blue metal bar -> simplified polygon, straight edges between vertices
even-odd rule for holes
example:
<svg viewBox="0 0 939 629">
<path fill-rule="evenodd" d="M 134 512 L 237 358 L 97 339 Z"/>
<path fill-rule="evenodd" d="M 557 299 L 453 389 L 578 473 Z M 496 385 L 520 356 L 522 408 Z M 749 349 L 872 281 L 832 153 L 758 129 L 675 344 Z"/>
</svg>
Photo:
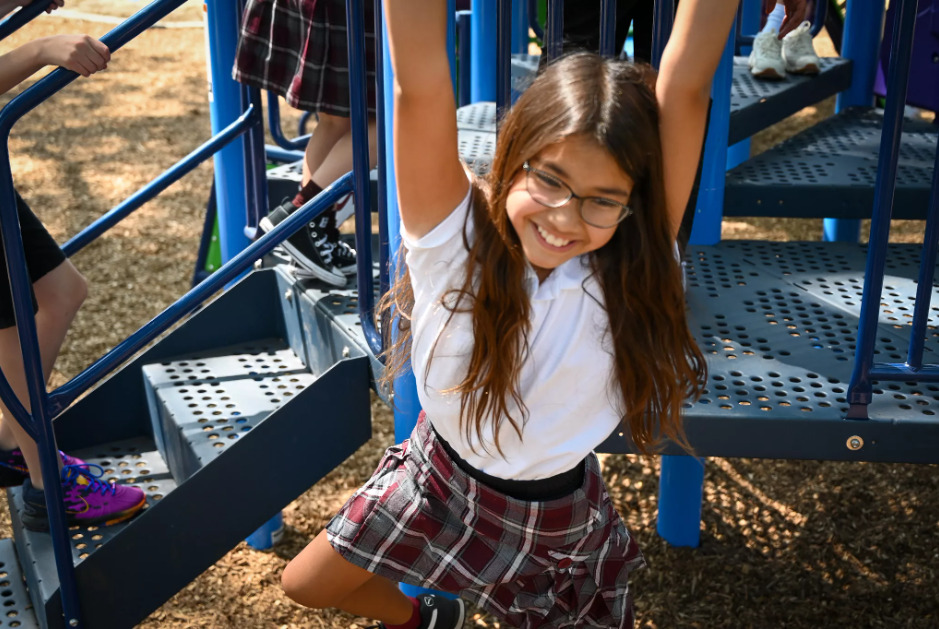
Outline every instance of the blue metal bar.
<svg viewBox="0 0 939 629">
<path fill-rule="evenodd" d="M 377 202 L 379 242 L 379 291 L 382 296 L 390 289 L 390 246 L 387 210 L 388 206 L 388 172 L 386 156 L 390 144 L 387 140 L 386 134 L 390 133 L 386 117 L 386 103 L 383 95 L 385 63 L 383 10 L 376 10 L 374 16 L 376 84 L 376 109 L 377 171 L 378 175 Z M 459 35 L 460 47 L 462 51 L 464 42 L 469 46 L 469 33 Z M 461 60 L 461 74 L 469 75 L 468 67 L 463 72 Z M 468 29 L 469 17 L 467 14 L 465 22 Z M 465 92 L 468 98 L 469 92 L 468 86 Z"/>
<path fill-rule="evenodd" d="M 8 16 L 0 22 L 0 40 L 4 39 L 11 34 L 42 13 L 49 5 L 48 0 L 34 0 L 31 4 L 22 7 L 17 11 Z"/>
<path fill-rule="evenodd" d="M 231 65 L 234 58 L 238 38 L 241 2 L 232 2 L 228 0 L 206 0 L 206 34 L 209 52 L 207 61 L 209 67 L 211 94 L 209 99 L 212 134 L 220 132 L 243 113 L 241 86 L 231 78 Z M 215 157 L 214 174 L 218 204 L 219 241 L 223 262 L 231 259 L 249 244 L 250 240 L 245 233 L 249 186 L 246 177 L 245 143 L 243 138 L 238 138 L 223 149 Z"/>
<path fill-rule="evenodd" d="M 244 111 L 249 115 L 249 126 L 244 136 L 246 182 L 248 186 L 248 193 L 244 233 L 249 240 L 254 240 L 257 236 L 258 228 L 261 217 L 267 214 L 269 204 L 264 147 L 264 133 L 261 91 L 256 87 L 242 86 Z"/>
<path fill-rule="evenodd" d="M 301 115 L 298 121 L 298 136 L 308 136 L 311 134 L 306 131 L 306 127 L 311 117 L 315 116 L 314 112 L 305 111 Z"/>
<path fill-rule="evenodd" d="M 659 0 L 655 3 L 654 10 L 653 25 L 652 66 L 658 70 L 664 49 L 672 30 L 674 20 L 675 8 L 675 0 Z"/>
<path fill-rule="evenodd" d="M 268 128 L 272 138 L 277 145 L 286 150 L 304 150 L 309 139 L 310 135 L 305 135 L 291 140 L 285 137 L 282 128 L 279 106 L 279 100 L 277 95 L 272 92 L 268 91 L 267 96 Z"/>
<path fill-rule="evenodd" d="M 547 11 L 545 40 L 548 62 L 552 61 L 561 55 L 563 46 L 563 0 L 547 0 Z"/>
<path fill-rule="evenodd" d="M 536 37 L 544 43 L 545 34 L 544 30 L 538 20 L 539 15 L 538 6 L 538 0 L 527 0 L 528 7 L 529 27 L 534 33 Z"/>
<path fill-rule="evenodd" d="M 872 380 L 906 381 L 920 381 L 935 382 L 939 381 L 939 366 L 932 365 L 916 368 L 908 364 L 886 363 L 879 363 L 871 368 L 870 375 Z"/>
<path fill-rule="evenodd" d="M 352 190 L 352 175 L 347 173 L 280 223 L 272 230 L 240 252 L 204 281 L 192 289 L 150 321 L 67 383 L 58 388 L 50 395 L 51 407 L 54 415 L 65 409 L 85 391 L 121 363 L 128 359 L 178 321 L 195 310 L 203 302 L 251 267 L 254 261 L 267 254 L 289 236 L 316 217 Z"/>
<path fill-rule="evenodd" d="M 194 169 L 200 164 L 241 134 L 247 129 L 256 113 L 255 109 L 250 109 L 218 135 L 203 144 L 120 204 L 109 211 L 67 242 L 62 248 L 66 255 L 71 257 L 88 244 Z"/>
<path fill-rule="evenodd" d="M 265 156 L 269 161 L 283 164 L 294 163 L 303 159 L 304 155 L 303 151 L 296 151 L 286 150 L 274 145 L 265 145 Z"/>
<path fill-rule="evenodd" d="M 369 347 L 376 356 L 382 352 L 382 341 L 374 322 L 374 310 L 375 302 L 372 270 L 370 190 L 369 171 L 368 122 L 366 95 L 365 35 L 362 0 L 346 0 L 350 94 L 350 117 L 353 147 L 353 170 L 356 223 L 357 277 L 359 315 L 364 334 Z"/>
<path fill-rule="evenodd" d="M 917 0 L 899 0 L 899 7 L 894 25 L 888 74 L 889 80 L 874 197 L 874 210 L 871 226 L 855 362 L 848 394 L 850 418 L 867 419 L 867 406 L 872 398 L 871 373 L 878 326 L 880 305 L 898 163 L 903 118 L 908 82 Z"/>
<path fill-rule="evenodd" d="M 497 97 L 496 53 L 497 9 L 496 0 L 472 0 L 471 29 L 471 48 L 472 52 L 471 75 L 471 102 L 495 102 Z"/>
<path fill-rule="evenodd" d="M 939 149 L 937 147 L 930 198 L 916 296 L 907 362 L 912 369 L 918 370 L 922 368 L 924 343 L 932 295 L 934 272 L 939 244 Z"/>
<path fill-rule="evenodd" d="M 210 191 L 209 199 L 206 206 L 206 211 L 203 223 L 203 227 L 196 259 L 191 286 L 197 285 L 208 276 L 209 272 L 206 268 L 208 255 L 213 235 L 214 227 L 217 215 L 217 206 L 214 183 L 212 184 Z"/>
<path fill-rule="evenodd" d="M 600 31 L 599 50 L 600 54 L 606 57 L 613 57 L 617 55 L 616 46 L 616 0 L 601 0 L 600 9 L 600 22 L 599 27 Z"/>
<path fill-rule="evenodd" d="M 527 0 L 512 0 L 512 11 L 511 50 L 512 54 L 524 54 L 528 53 L 529 39 L 528 31 L 529 25 L 529 5 Z"/>
<path fill-rule="evenodd" d="M 689 456 L 666 455 L 661 457 L 659 508 L 657 523 L 657 533 L 672 546 L 687 547 L 698 547 L 700 540 L 700 525 L 704 471 L 705 467 L 704 460 Z"/>
<path fill-rule="evenodd" d="M 456 94 L 458 85 L 458 80 L 456 64 L 456 40 L 457 36 L 455 19 L 449 19 L 447 24 L 446 33 L 446 48 L 448 56 L 452 87 L 454 94 Z M 447 16 L 455 16 L 456 10 L 456 0 L 447 0 Z"/>
<path fill-rule="evenodd" d="M 472 44 L 471 29 L 472 13 L 468 11 L 458 11 L 456 15 L 456 26 L 458 46 L 457 92 L 458 96 L 458 106 L 464 106 L 471 103 L 471 84 Z"/>
<path fill-rule="evenodd" d="M 496 81 L 496 94 L 497 116 L 499 120 L 503 118 L 510 103 L 511 83 L 510 65 L 511 61 L 511 0 L 497 0 L 497 30 Z"/>
<path fill-rule="evenodd" d="M 841 56 L 852 60 L 852 79 L 850 88 L 839 94 L 836 99 L 836 112 L 840 112 L 849 107 L 856 106 L 870 107 L 873 103 L 873 92 L 877 66 L 880 62 L 881 39 L 884 26 L 884 0 L 851 0 L 846 9 L 843 41 L 841 51 Z M 824 241 L 857 242 L 860 236 L 860 221 L 851 219 L 824 219 Z"/>
<path fill-rule="evenodd" d="M 733 74 L 733 57 L 735 38 L 735 26 L 731 31 L 730 36 L 715 74 L 711 89 L 712 103 L 707 135 L 705 141 L 702 171 L 690 243 L 711 245 L 720 241 L 724 198 L 725 166 L 727 162 L 727 141 L 729 129 L 730 95 Z"/>
</svg>

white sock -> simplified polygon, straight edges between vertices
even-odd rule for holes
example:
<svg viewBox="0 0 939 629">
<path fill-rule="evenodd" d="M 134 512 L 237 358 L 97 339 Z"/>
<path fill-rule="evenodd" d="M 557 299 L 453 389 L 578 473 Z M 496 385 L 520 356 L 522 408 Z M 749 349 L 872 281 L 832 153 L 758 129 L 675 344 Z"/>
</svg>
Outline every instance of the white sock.
<svg viewBox="0 0 939 629">
<path fill-rule="evenodd" d="M 785 16 L 785 8 L 783 4 L 776 4 L 774 9 L 767 17 L 766 23 L 761 32 L 766 33 L 772 30 L 778 33 Z"/>
</svg>

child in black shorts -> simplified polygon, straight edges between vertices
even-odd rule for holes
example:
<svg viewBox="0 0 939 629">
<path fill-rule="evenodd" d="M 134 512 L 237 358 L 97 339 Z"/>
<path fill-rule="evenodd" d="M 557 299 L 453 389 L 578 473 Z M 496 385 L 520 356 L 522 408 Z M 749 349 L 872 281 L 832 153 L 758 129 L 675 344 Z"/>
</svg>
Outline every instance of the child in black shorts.
<svg viewBox="0 0 939 629">
<path fill-rule="evenodd" d="M 54 240 L 15 189 L 13 195 L 16 206 L 27 266 L 32 287 L 33 309 L 43 371 L 47 378 L 50 374 L 69 327 L 87 293 L 86 280 L 65 256 Z M 131 517 L 145 505 L 145 493 L 138 488 L 107 484 L 81 460 L 60 452 L 61 481 L 68 525 L 112 524 Z M 105 68 L 111 53 L 103 43 L 86 35 L 58 35 L 34 40 L 0 56 L 0 95 L 47 65 L 60 66 L 86 77 Z M 0 403 L 3 419 L 0 423 L 0 486 L 23 485 L 24 511 L 21 518 L 28 529 L 48 530 L 48 521 L 43 482 L 36 443 L 14 419 L 5 404 Z M 27 412 L 30 404 L 5 258 L 0 254 L 0 369 Z M 29 0 L 0 0 L 0 19 L 15 8 L 28 4 Z M 9 189 L 0 182 L 0 204 L 8 201 Z M 49 5 L 50 11 L 62 5 L 62 0 L 56 0 Z"/>
</svg>

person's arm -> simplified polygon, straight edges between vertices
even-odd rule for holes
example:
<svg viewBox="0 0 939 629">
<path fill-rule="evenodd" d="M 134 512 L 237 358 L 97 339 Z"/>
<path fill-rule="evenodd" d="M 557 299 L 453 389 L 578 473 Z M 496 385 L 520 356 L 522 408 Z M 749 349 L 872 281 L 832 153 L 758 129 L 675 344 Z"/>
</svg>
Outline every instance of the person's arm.
<svg viewBox="0 0 939 629">
<path fill-rule="evenodd" d="M 656 89 L 656 93 L 660 108 L 660 130 L 663 152 L 667 208 L 673 231 L 673 237 L 677 235 L 693 184 L 703 145 L 711 82 L 720 60 L 739 0 L 683 0 L 679 3 L 672 32 L 663 54 Z"/>
<path fill-rule="evenodd" d="M 87 35 L 58 35 L 31 41 L 0 57 L 0 94 L 5 93 L 46 65 L 57 65 L 76 72 L 86 77 L 98 71 L 106 68 L 110 58 L 110 51 L 103 43 Z"/>
<path fill-rule="evenodd" d="M 403 225 L 409 235 L 418 238 L 426 234 L 448 216 L 464 197 L 468 188 L 468 180 L 459 157 L 455 108 L 446 43 L 446 3 L 441 0 L 384 0 L 392 65 L 395 73 L 394 134 L 394 158 L 400 212 Z"/>
</svg>

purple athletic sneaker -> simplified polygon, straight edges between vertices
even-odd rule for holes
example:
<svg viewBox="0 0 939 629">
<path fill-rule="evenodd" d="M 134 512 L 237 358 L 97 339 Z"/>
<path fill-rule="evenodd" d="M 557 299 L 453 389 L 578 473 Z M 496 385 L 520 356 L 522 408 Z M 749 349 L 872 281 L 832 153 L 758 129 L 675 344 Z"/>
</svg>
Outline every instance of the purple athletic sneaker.
<svg viewBox="0 0 939 629">
<path fill-rule="evenodd" d="M 20 486 L 28 476 L 28 469 L 24 457 L 19 449 L 11 450 L 0 450 L 0 487 Z M 84 461 L 75 457 L 72 457 L 60 451 L 60 455 L 63 461 L 63 465 L 83 465 Z"/>
<path fill-rule="evenodd" d="M 105 482 L 98 480 L 104 471 L 99 465 L 87 464 L 63 466 L 61 475 L 66 511 L 66 518 L 68 526 L 112 525 L 129 519 L 142 509 L 146 502 L 146 496 L 142 489 Z M 49 527 L 44 492 L 34 488 L 28 478 L 23 484 L 24 511 L 21 518 L 27 529 L 34 531 L 48 531 Z M 100 471 L 95 473 L 89 470 L 93 467 Z"/>
</svg>

